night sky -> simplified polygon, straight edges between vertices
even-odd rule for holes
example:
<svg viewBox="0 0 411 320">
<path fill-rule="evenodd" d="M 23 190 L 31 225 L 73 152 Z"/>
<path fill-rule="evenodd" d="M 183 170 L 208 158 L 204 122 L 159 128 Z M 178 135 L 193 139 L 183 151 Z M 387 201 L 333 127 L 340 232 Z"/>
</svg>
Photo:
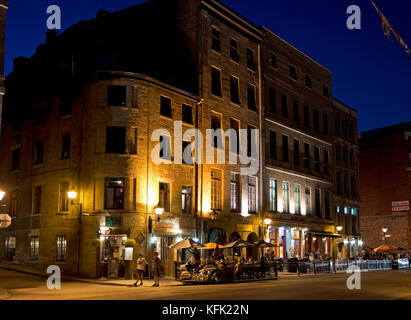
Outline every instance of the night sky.
<svg viewBox="0 0 411 320">
<path fill-rule="evenodd" d="M 359 131 L 367 130 L 406 121 L 411 121 L 411 60 L 392 35 L 391 42 L 384 36 L 377 13 L 369 0 L 222 0 L 225 4 L 257 25 L 264 25 L 293 45 L 310 56 L 333 72 L 333 96 L 359 111 Z M 10 0 L 7 21 L 6 50 L 6 75 L 12 70 L 13 59 L 18 56 L 31 56 L 35 51 L 36 46 L 45 41 L 46 21 L 47 17 L 46 10 L 49 5 L 58 4 L 62 11 L 62 26 L 63 30 L 82 19 L 86 20 L 94 17 L 100 7 L 110 12 L 144 2 L 139 0 L 29 0 Z M 376 4 L 394 27 L 411 49 L 411 2 L 407 0 L 374 0 Z M 360 6 L 362 13 L 362 30 L 348 30 L 346 26 L 347 15 L 346 11 L 348 6 L 354 4 Z"/>
</svg>

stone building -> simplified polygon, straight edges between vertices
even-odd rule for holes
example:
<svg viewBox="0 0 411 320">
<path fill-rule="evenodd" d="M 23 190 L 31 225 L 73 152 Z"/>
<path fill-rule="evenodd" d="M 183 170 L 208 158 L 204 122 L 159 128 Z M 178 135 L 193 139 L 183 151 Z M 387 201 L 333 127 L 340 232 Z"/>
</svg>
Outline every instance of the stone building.
<svg viewBox="0 0 411 320">
<path fill-rule="evenodd" d="M 409 208 L 411 197 L 411 122 L 409 122 L 363 132 L 362 132 L 359 140 L 360 154 L 360 184 L 361 206 L 361 232 L 365 245 L 372 247 L 376 247 L 385 243 L 390 246 L 403 248 L 409 250 L 411 246 L 411 220 Z"/>
<path fill-rule="evenodd" d="M 4 0 L 1 0 L 0 3 L 0 129 L 1 127 L 1 117 L 3 105 L 3 97 L 5 93 L 5 87 L 4 80 L 5 82 L 4 71 L 5 46 L 6 26 L 6 14 L 8 7 L 8 1 Z"/>
</svg>

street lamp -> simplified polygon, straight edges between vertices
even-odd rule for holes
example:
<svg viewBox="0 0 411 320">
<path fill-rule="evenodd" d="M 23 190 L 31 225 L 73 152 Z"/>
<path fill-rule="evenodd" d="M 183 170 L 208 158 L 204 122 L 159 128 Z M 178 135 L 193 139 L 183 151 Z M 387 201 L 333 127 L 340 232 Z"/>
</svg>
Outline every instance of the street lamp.
<svg viewBox="0 0 411 320">
<path fill-rule="evenodd" d="M 338 232 L 341 232 L 343 229 L 343 227 L 341 226 L 337 226 L 336 228 Z"/>
<path fill-rule="evenodd" d="M 76 191 L 72 190 L 67 193 L 68 194 L 68 198 L 71 200 L 73 200 L 77 198 L 78 193 Z"/>
<path fill-rule="evenodd" d="M 272 221 L 270 218 L 266 218 L 264 221 L 265 225 L 270 225 Z"/>
<path fill-rule="evenodd" d="M 4 191 L 0 190 L 0 201 L 3 200 L 4 197 L 6 193 Z"/>
<path fill-rule="evenodd" d="M 158 223 L 159 221 L 160 223 L 160 217 L 163 213 L 164 212 L 164 208 L 163 208 L 158 204 L 154 207 L 154 211 L 157 216 Z"/>
<path fill-rule="evenodd" d="M 218 215 L 218 214 L 215 209 L 211 211 L 210 216 L 211 220 L 214 221 L 217 219 Z"/>
<path fill-rule="evenodd" d="M 385 235 L 386 232 L 387 234 L 388 228 L 384 227 L 383 226 L 382 231 Z"/>
</svg>

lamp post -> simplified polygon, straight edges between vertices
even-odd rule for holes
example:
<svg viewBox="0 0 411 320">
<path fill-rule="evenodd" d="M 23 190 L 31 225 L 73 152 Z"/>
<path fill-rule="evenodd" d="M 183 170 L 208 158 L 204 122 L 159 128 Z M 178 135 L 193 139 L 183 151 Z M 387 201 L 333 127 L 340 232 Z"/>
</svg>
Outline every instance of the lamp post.
<svg viewBox="0 0 411 320">
<path fill-rule="evenodd" d="M 71 205 L 78 205 L 79 207 L 79 223 L 78 250 L 78 254 L 77 261 L 78 265 L 77 266 L 77 275 L 79 275 L 80 271 L 80 257 L 81 243 L 81 239 L 82 219 L 82 214 L 83 216 L 82 209 L 82 204 L 79 199 L 78 203 L 74 203 L 74 199 L 76 199 L 78 195 L 77 191 L 71 190 L 67 193 L 69 199 L 71 200 Z"/>
</svg>

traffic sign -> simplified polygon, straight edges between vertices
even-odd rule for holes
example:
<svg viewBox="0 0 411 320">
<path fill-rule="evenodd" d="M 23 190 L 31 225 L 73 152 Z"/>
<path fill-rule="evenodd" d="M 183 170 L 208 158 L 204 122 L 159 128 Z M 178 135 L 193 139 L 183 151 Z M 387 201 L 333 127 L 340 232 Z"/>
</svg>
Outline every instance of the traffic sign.
<svg viewBox="0 0 411 320">
<path fill-rule="evenodd" d="M 7 214 L 0 214 L 0 228 L 8 228 L 11 224 L 12 220 L 10 216 Z"/>
</svg>

